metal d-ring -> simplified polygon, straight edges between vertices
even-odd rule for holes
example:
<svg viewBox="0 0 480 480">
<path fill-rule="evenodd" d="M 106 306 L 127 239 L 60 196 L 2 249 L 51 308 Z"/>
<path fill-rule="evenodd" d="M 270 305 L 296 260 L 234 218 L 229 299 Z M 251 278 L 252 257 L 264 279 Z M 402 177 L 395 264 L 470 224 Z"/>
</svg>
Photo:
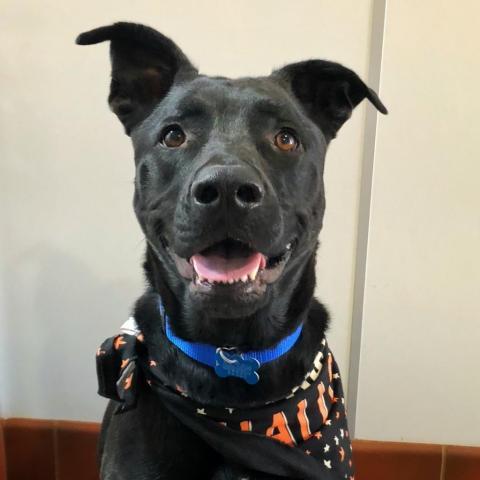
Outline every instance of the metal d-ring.
<svg viewBox="0 0 480 480">
<path fill-rule="evenodd" d="M 236 350 L 233 348 L 227 349 L 229 348 L 219 348 L 221 347 L 217 348 L 217 352 L 220 356 L 223 361 L 229 364 L 234 364 L 238 362 L 238 360 L 227 358 L 229 357 L 225 356 L 225 350 L 230 350 L 233 352 Z"/>
</svg>

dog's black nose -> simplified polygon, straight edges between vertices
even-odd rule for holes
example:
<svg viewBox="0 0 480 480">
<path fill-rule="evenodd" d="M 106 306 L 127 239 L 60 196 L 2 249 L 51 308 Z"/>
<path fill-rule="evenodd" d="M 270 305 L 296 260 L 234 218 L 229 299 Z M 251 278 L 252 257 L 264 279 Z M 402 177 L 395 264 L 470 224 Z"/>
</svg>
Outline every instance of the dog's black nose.
<svg viewBox="0 0 480 480">
<path fill-rule="evenodd" d="M 213 166 L 203 169 L 193 183 L 191 189 L 193 199 L 196 205 L 202 207 L 215 207 L 222 204 L 233 205 L 237 208 L 246 209 L 250 209 L 260 205 L 264 197 L 264 190 L 260 182 L 248 168 L 240 166 Z"/>
</svg>

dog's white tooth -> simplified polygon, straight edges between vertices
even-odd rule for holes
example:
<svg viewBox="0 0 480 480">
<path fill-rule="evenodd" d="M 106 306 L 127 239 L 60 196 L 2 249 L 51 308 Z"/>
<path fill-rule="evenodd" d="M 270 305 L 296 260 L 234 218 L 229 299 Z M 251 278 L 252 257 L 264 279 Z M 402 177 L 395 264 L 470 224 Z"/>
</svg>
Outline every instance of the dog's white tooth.
<svg viewBox="0 0 480 480">
<path fill-rule="evenodd" d="M 245 283 L 248 281 L 248 275 L 245 275 L 241 277 L 241 281 Z"/>
<path fill-rule="evenodd" d="M 198 274 L 198 278 L 199 282 L 205 281 L 205 278 L 199 275 Z"/>
<path fill-rule="evenodd" d="M 230 284 L 233 284 L 234 283 L 234 279 L 232 278 L 228 280 L 229 285 Z"/>
<path fill-rule="evenodd" d="M 249 276 L 250 280 L 254 281 L 256 278 L 258 271 L 258 267 L 259 266 L 255 267 L 255 269 L 250 272 Z"/>
</svg>

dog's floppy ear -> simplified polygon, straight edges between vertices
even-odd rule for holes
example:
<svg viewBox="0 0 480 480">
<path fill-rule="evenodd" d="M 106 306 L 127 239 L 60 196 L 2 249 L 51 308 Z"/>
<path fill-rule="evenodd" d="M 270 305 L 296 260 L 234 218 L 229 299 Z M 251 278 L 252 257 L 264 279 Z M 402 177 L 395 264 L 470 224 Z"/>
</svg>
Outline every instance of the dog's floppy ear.
<svg viewBox="0 0 480 480">
<path fill-rule="evenodd" d="M 194 77 L 198 72 L 179 48 L 170 39 L 153 29 L 139 24 L 120 22 L 109 26 L 100 27 L 81 34 L 76 38 L 76 43 L 80 45 L 89 45 L 109 40 L 112 69 L 110 92 L 108 99 L 110 107 L 124 125 L 126 133 L 130 134 L 131 130 L 151 113 L 156 104 L 167 94 L 175 79 Z"/>
<path fill-rule="evenodd" d="M 288 65 L 272 73 L 272 77 L 278 80 L 290 89 L 300 102 L 309 116 L 322 130 L 328 141 L 335 137 L 337 132 L 343 124 L 351 115 L 353 109 L 366 97 L 381 113 L 386 114 L 387 110 L 375 92 L 362 81 L 355 72 L 337 63 L 321 60 L 310 60 Z"/>
</svg>

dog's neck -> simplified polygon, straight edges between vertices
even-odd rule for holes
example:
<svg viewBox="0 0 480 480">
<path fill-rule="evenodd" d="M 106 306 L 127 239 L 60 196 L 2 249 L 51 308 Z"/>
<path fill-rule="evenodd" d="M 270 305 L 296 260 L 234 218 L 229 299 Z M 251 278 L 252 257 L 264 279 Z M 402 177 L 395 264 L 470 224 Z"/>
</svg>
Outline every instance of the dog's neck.
<svg viewBox="0 0 480 480">
<path fill-rule="evenodd" d="M 273 296 L 269 304 L 248 317 L 231 319 L 212 318 L 199 311 L 190 310 L 184 298 L 187 294 L 185 285 L 168 273 L 156 253 L 148 246 L 144 266 L 147 279 L 153 291 L 159 294 L 170 317 L 176 333 L 181 337 L 189 341 L 200 342 L 221 346 L 226 345 L 243 349 L 262 349 L 271 347 L 291 333 L 299 324 L 304 322 L 308 314 L 313 296 L 313 292 L 315 284 L 315 252 L 303 262 L 303 268 L 298 268 L 295 272 L 280 280 L 284 284 L 279 286 L 283 295 Z M 232 322 L 235 322 L 235 328 L 232 328 Z"/>
<path fill-rule="evenodd" d="M 315 254 L 306 254 L 302 268 L 295 269 L 296 273 L 293 277 L 287 276 L 284 284 L 279 285 L 282 295 L 274 295 L 268 307 L 250 318 L 222 319 L 209 318 L 188 310 L 182 303 L 182 288 L 166 270 L 153 252 L 147 250 L 145 269 L 150 288 L 137 302 L 134 315 L 145 338 L 149 353 L 157 359 L 162 368 L 166 384 L 177 384 L 186 390 L 198 402 L 208 404 L 250 406 L 284 398 L 292 388 L 300 382 L 311 365 L 328 325 L 328 312 L 313 297 L 314 284 Z M 190 341 L 219 346 L 228 345 L 243 351 L 268 349 L 293 332 L 299 323 L 303 323 L 302 334 L 291 350 L 277 359 L 261 367 L 259 384 L 252 386 L 241 380 L 231 382 L 217 376 L 213 369 L 183 355 L 179 355 L 179 349 L 168 340 L 164 330 L 158 304 L 159 295 L 162 299 L 177 336 Z"/>
</svg>

